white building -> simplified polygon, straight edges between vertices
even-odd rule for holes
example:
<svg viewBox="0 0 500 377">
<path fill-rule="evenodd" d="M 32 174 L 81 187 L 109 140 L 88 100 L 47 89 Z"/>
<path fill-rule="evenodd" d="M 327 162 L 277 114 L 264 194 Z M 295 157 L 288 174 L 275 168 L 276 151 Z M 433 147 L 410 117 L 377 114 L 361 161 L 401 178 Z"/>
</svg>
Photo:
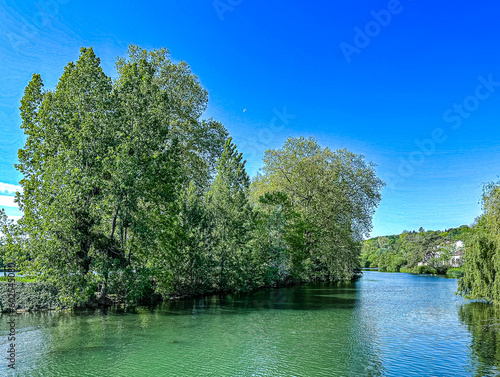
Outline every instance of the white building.
<svg viewBox="0 0 500 377">
<path fill-rule="evenodd" d="M 445 244 L 439 245 L 434 247 L 431 251 L 427 252 L 422 261 L 418 262 L 418 266 L 428 265 L 429 261 L 433 258 L 440 258 L 444 252 L 451 252 L 452 256 L 448 261 L 447 264 L 452 267 L 459 267 L 463 264 L 464 244 L 462 240 L 458 240 L 454 242 L 450 241 L 446 241 Z"/>
</svg>

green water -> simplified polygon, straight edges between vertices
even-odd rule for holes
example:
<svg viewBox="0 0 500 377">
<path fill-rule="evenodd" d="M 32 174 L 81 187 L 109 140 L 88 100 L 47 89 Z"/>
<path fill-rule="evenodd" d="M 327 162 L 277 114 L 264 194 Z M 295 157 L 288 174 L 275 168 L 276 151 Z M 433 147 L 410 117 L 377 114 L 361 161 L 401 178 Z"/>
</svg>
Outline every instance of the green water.
<svg viewBox="0 0 500 377">
<path fill-rule="evenodd" d="M 0 375 L 41 376 L 302 376 L 498 376 L 496 365 L 500 365 L 500 315 L 489 305 L 470 303 L 454 295 L 458 281 L 439 277 L 384 273 L 367 271 L 358 282 L 340 285 L 310 285 L 222 298 L 215 297 L 169 303 L 160 307 L 139 309 L 136 313 L 89 312 L 68 314 L 60 313 L 43 313 L 21 314 L 17 316 L 17 339 L 16 374 L 10 373 L 3 354 L 0 360 Z M 0 350 L 7 355 L 7 315 L 0 317 Z"/>
</svg>

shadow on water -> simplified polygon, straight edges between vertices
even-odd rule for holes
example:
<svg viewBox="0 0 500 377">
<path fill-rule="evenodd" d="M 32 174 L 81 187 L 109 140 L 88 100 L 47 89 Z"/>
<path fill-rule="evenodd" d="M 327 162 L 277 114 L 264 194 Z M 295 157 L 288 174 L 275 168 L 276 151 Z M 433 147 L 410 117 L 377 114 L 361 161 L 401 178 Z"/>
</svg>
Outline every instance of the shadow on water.
<svg viewBox="0 0 500 377">
<path fill-rule="evenodd" d="M 176 300 L 165 303 L 150 309 L 168 315 L 178 315 L 195 314 L 199 311 L 205 314 L 235 314 L 246 313 L 258 310 L 314 310 L 337 309 L 353 309 L 356 303 L 355 290 L 354 286 L 342 285 L 311 284 L 307 285 L 298 285 L 290 287 L 264 290 L 248 293 L 229 294 L 222 296 L 217 295 L 193 299 Z"/>
<path fill-rule="evenodd" d="M 466 325 L 467 329 L 472 337 L 470 349 L 477 368 L 476 376 L 498 376 L 500 367 L 500 308 L 488 303 L 480 302 L 471 302 L 461 307 L 459 311 L 459 316 L 462 323 Z"/>
<path fill-rule="evenodd" d="M 214 314 L 218 315 L 233 314 L 241 314 L 259 310 L 314 310 L 337 309 L 353 309 L 357 303 L 355 281 L 345 283 L 329 283 L 298 285 L 289 287 L 263 290 L 247 293 L 240 293 L 220 295 L 215 295 L 186 299 L 171 300 L 158 305 L 129 308 L 125 310 L 116 309 L 93 311 L 81 311 L 75 314 L 81 316 L 90 316 L 111 314 L 116 315 L 124 315 L 144 313 L 178 316 L 198 314 Z"/>
</svg>

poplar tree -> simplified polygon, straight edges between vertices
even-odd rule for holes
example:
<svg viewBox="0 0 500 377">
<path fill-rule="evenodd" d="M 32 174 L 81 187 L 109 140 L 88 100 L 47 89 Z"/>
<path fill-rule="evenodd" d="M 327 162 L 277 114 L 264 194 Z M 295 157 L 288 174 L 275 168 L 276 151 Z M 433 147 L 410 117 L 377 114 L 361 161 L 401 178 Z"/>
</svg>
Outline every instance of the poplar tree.
<svg viewBox="0 0 500 377">
<path fill-rule="evenodd" d="M 99 290 L 97 300 L 105 305 L 109 293 L 122 295 L 126 300 L 136 301 L 145 291 L 157 267 L 148 262 L 159 250 L 159 223 L 173 224 L 180 195 L 192 181 L 202 190 L 208 189 L 210 178 L 215 170 L 215 160 L 220 156 L 227 133 L 220 123 L 200 118 L 207 105 L 207 94 L 185 62 L 173 64 L 166 49 L 147 51 L 131 45 L 127 58 L 117 60 L 118 77 L 113 81 L 103 73 L 98 59 L 91 48 L 83 48 L 77 62 L 67 64 L 55 90 L 44 91 L 41 77 L 35 74 L 26 88 L 21 104 L 22 127 L 27 137 L 25 145 L 19 152 L 18 169 L 24 176 L 20 183 L 23 189 L 16 198 L 24 215 L 19 222 L 27 237 L 25 272 L 57 286 L 68 305 L 78 305 L 93 301 L 94 291 Z"/>
<path fill-rule="evenodd" d="M 246 172 L 242 155 L 237 150 L 230 137 L 225 143 L 223 152 L 217 164 L 217 174 L 206 196 L 208 212 L 213 222 L 211 237 L 213 241 L 212 253 L 216 262 L 215 277 L 216 284 L 219 290 L 224 291 L 230 289 L 247 289 L 253 278 L 250 273 L 253 262 L 248 246 L 252 225 L 252 212 L 248 197 L 250 179 Z"/>
</svg>

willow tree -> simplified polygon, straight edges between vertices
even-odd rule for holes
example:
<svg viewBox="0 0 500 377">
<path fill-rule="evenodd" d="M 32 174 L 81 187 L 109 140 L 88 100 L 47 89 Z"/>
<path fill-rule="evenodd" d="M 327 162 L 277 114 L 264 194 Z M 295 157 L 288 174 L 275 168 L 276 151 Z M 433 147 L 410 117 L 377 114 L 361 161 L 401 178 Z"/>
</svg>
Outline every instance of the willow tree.
<svg viewBox="0 0 500 377">
<path fill-rule="evenodd" d="M 26 88 L 21 104 L 22 127 L 27 137 L 25 145 L 19 152 L 18 170 L 25 176 L 20 183 L 23 188 L 16 199 L 25 216 L 18 222 L 27 236 L 25 272 L 59 287 L 68 304 L 81 304 L 91 300 L 97 287 L 100 291 L 99 298 L 104 301 L 110 287 L 132 301 L 138 299 L 156 267 L 148 264 L 151 253 L 157 252 L 158 222 L 174 216 L 179 193 L 193 180 L 200 187 L 208 187 L 215 160 L 220 155 L 227 133 L 220 123 L 200 118 L 207 105 L 207 94 L 185 63 L 173 64 L 166 49 L 147 51 L 131 45 L 128 57 L 117 61 L 118 77 L 114 81 L 101 70 L 100 61 L 91 48 L 83 48 L 77 62 L 67 64 L 55 90 L 44 90 L 41 77 L 36 74 Z"/>
<path fill-rule="evenodd" d="M 500 270 L 500 183 L 486 185 L 483 194 L 483 204 L 484 212 L 477 220 L 465 242 L 465 250 L 463 268 L 464 276 L 460 278 L 458 292 L 464 296 L 473 299 L 484 299 L 499 304 L 500 302 L 500 279 L 497 274 Z"/>
<path fill-rule="evenodd" d="M 253 181 L 253 195 L 254 199 L 267 193 L 280 192 L 285 193 L 289 198 L 294 211 L 300 214 L 304 224 L 296 230 L 302 233 L 295 238 L 302 241 L 302 245 L 294 245 L 303 255 L 304 266 L 308 268 L 310 279 L 349 279 L 358 265 L 362 239 L 370 233 L 372 216 L 381 198 L 380 191 L 384 183 L 376 176 L 373 164 L 365 162 L 364 157 L 350 152 L 345 149 L 336 151 L 320 147 L 313 138 L 301 138 L 289 138 L 281 149 L 266 151 L 264 159 L 263 173 Z"/>
</svg>

